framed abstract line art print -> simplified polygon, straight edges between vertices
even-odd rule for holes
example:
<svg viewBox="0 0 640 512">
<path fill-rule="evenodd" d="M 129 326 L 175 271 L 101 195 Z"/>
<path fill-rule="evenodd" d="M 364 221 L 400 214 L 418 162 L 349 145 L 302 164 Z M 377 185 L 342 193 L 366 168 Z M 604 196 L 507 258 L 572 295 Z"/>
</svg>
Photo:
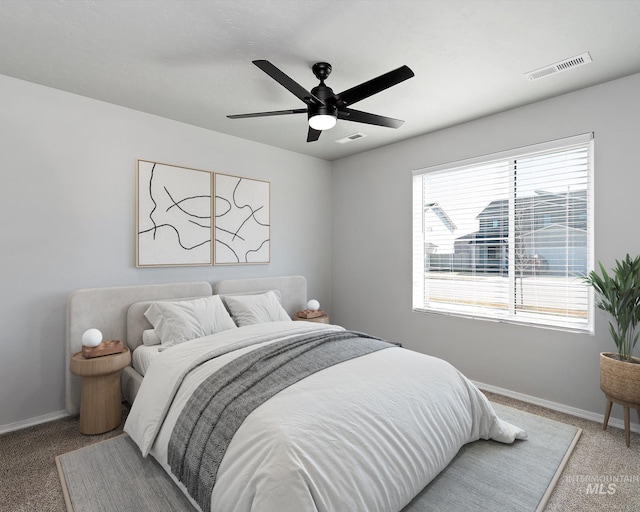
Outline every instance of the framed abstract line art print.
<svg viewBox="0 0 640 512">
<path fill-rule="evenodd" d="M 215 236 L 214 253 L 214 265 L 235 264 L 262 264 L 270 262 L 270 182 L 216 173 L 214 189 L 215 193 L 214 206 L 215 210 L 214 229 Z"/>
<path fill-rule="evenodd" d="M 212 265 L 212 172 L 142 160 L 138 160 L 136 178 L 137 191 L 136 226 L 136 267 L 199 265 Z"/>
</svg>

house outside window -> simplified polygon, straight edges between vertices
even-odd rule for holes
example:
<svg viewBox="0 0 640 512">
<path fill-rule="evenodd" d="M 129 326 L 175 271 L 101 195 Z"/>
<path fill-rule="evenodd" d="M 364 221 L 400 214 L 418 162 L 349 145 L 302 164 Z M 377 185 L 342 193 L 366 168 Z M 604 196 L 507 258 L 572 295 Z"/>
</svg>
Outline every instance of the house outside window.
<svg viewBox="0 0 640 512">
<path fill-rule="evenodd" d="M 593 332 L 593 292 L 583 279 L 593 267 L 593 135 L 587 134 L 413 172 L 413 310 L 450 314 L 584 332 Z"/>
</svg>

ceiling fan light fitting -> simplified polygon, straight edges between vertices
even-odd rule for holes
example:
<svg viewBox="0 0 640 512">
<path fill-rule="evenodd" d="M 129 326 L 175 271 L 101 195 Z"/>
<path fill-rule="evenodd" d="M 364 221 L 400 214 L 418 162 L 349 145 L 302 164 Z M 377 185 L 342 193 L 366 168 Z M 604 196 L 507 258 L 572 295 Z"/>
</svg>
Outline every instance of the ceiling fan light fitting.
<svg viewBox="0 0 640 512">
<path fill-rule="evenodd" d="M 335 116 L 327 114 L 317 114 L 309 117 L 308 123 L 311 128 L 321 131 L 331 129 L 336 125 L 337 119 Z"/>
<path fill-rule="evenodd" d="M 334 105 L 326 104 L 321 106 L 309 106 L 308 111 L 308 123 L 311 128 L 319 131 L 331 129 L 336 125 L 337 119 L 337 109 Z"/>
</svg>

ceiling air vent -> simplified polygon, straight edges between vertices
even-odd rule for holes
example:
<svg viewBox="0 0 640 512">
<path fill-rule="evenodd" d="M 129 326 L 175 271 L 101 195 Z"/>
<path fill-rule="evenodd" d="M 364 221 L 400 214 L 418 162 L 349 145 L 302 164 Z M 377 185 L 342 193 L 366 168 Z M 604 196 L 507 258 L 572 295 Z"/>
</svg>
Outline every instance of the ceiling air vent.
<svg viewBox="0 0 640 512">
<path fill-rule="evenodd" d="M 351 135 L 335 140 L 336 143 L 343 144 L 365 137 L 367 136 L 363 133 L 357 132 Z"/>
<path fill-rule="evenodd" d="M 524 74 L 529 81 L 537 80 L 554 74 L 572 69 L 592 62 L 591 55 L 587 52 L 583 53 L 583 54 L 573 57 L 564 60 L 548 66 L 526 73 Z"/>
</svg>

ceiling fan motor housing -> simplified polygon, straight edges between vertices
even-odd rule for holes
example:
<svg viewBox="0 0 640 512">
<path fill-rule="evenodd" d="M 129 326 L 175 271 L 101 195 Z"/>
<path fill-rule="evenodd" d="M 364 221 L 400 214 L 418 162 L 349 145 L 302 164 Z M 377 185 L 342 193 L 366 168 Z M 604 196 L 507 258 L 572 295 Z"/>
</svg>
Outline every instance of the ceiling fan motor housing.
<svg viewBox="0 0 640 512">
<path fill-rule="evenodd" d="M 325 105 L 308 104 L 308 118 L 318 115 L 329 115 L 337 118 L 337 107 L 335 101 L 335 96 L 331 88 L 330 88 L 322 83 L 312 89 L 311 92 L 314 96 L 322 101 Z"/>
</svg>

